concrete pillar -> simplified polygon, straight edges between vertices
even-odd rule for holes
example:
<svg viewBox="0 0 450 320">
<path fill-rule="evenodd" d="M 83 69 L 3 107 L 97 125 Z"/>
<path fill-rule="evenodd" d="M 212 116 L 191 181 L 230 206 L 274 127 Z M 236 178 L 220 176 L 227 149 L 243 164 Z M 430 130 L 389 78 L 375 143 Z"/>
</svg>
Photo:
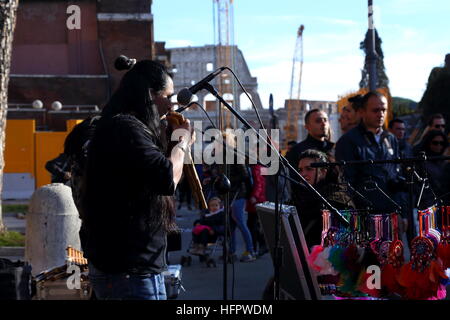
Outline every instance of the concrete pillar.
<svg viewBox="0 0 450 320">
<path fill-rule="evenodd" d="M 32 265 L 32 274 L 36 275 L 45 270 L 64 265 L 66 260 L 66 249 L 69 245 L 80 251 L 79 229 L 81 225 L 81 221 L 74 203 L 72 196 L 71 188 L 61 183 L 53 183 L 42 187 L 36 190 L 33 194 L 30 202 L 29 213 L 27 214 L 26 229 L 25 260 Z"/>
</svg>

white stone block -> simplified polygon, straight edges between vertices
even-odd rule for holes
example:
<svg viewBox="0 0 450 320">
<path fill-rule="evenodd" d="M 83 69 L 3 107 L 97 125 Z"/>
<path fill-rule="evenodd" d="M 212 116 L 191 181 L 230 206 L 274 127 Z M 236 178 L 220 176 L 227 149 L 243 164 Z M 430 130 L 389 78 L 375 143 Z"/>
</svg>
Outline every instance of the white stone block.
<svg viewBox="0 0 450 320">
<path fill-rule="evenodd" d="M 41 187 L 34 192 L 30 201 L 29 212 L 27 216 L 25 255 L 25 260 L 29 262 L 32 266 L 32 274 L 36 275 L 45 270 L 51 269 L 65 264 L 66 256 L 66 249 L 69 245 L 80 251 L 79 229 L 81 225 L 81 221 L 73 200 L 72 195 L 71 188 L 61 183 L 54 183 Z"/>
</svg>

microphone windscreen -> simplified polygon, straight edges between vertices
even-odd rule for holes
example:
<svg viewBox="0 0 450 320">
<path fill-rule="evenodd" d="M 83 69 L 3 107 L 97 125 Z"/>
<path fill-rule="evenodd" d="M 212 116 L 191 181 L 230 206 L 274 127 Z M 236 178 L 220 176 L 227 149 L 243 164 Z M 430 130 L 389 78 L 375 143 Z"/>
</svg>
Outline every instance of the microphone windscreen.
<svg viewBox="0 0 450 320">
<path fill-rule="evenodd" d="M 309 165 L 313 168 L 319 168 L 328 167 L 328 164 L 327 163 L 319 162 L 314 162 L 316 163 L 312 163 Z"/>
<path fill-rule="evenodd" d="M 129 70 L 134 65 L 133 60 L 123 55 L 121 55 L 115 60 L 115 64 L 114 65 L 116 69 L 120 71 L 125 70 Z"/>
<path fill-rule="evenodd" d="M 182 88 L 177 95 L 177 100 L 180 105 L 186 105 L 190 103 L 192 99 L 193 95 L 188 88 Z"/>
</svg>

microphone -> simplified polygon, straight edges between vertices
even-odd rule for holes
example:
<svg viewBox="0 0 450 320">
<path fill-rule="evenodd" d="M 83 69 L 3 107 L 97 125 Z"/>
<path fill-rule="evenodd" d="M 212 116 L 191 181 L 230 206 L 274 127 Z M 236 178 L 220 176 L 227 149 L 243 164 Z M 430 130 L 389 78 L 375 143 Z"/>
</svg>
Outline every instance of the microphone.
<svg viewBox="0 0 450 320">
<path fill-rule="evenodd" d="M 311 162 L 310 167 L 315 168 L 319 168 L 330 167 L 331 165 L 330 163 L 324 162 L 314 162 L 316 163 L 312 163 Z"/>
<path fill-rule="evenodd" d="M 120 55 L 115 61 L 115 68 L 120 71 L 125 70 L 129 70 L 135 65 L 137 60 L 135 59 L 131 59 L 124 55 Z"/>
<path fill-rule="evenodd" d="M 208 75 L 204 78 L 189 88 L 185 88 L 181 89 L 177 95 L 177 99 L 178 103 L 182 105 L 186 105 L 190 103 L 193 95 L 204 88 L 205 84 L 207 84 L 224 70 L 226 69 L 225 67 L 221 67 Z"/>
</svg>

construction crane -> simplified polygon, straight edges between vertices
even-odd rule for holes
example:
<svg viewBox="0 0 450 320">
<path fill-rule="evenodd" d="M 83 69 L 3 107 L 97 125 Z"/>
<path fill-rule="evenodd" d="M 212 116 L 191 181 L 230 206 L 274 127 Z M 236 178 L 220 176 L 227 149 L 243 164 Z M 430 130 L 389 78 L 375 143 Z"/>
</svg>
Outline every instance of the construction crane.
<svg viewBox="0 0 450 320">
<path fill-rule="evenodd" d="M 215 62 L 215 68 L 225 66 L 230 67 L 233 71 L 235 68 L 236 47 L 234 45 L 234 19 L 233 0 L 213 0 L 213 12 L 217 17 L 214 16 L 214 25 L 217 26 L 217 31 L 214 32 L 217 37 L 215 40 L 216 47 Z M 224 99 L 235 107 L 240 108 L 237 104 L 238 99 L 235 86 L 230 72 L 226 70 L 217 78 L 218 91 L 224 98 Z M 220 110 L 220 106 L 217 102 L 217 113 L 219 117 L 218 122 L 220 127 L 231 127 L 231 113 L 227 110 L 224 109 Z M 234 119 L 234 125 L 236 125 L 236 119 Z"/>
<path fill-rule="evenodd" d="M 292 140 L 297 141 L 298 135 L 298 124 L 299 114 L 301 110 L 300 96 L 303 65 L 303 37 L 304 25 L 301 25 L 298 29 L 293 59 L 292 68 L 289 98 L 286 102 L 287 114 L 287 118 L 285 128 L 285 148 L 287 148 L 287 143 Z"/>
</svg>

